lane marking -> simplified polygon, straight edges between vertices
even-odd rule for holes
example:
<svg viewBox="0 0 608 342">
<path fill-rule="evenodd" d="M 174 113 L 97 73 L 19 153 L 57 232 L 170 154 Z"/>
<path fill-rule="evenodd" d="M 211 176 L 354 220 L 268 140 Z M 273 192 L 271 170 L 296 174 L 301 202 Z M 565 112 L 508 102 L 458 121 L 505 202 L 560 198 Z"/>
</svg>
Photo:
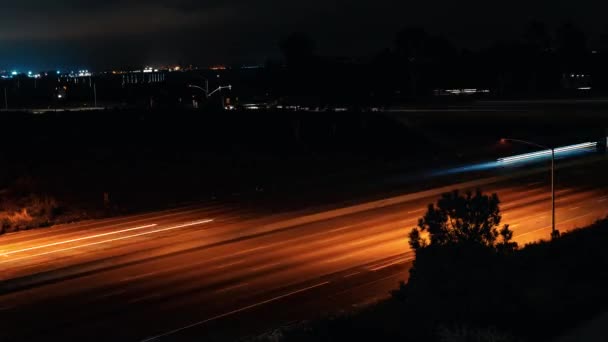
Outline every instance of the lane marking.
<svg viewBox="0 0 608 342">
<path fill-rule="evenodd" d="M 126 291 L 125 289 L 121 289 L 119 290 L 113 291 L 102 295 L 97 298 L 105 298 L 114 296 L 119 295 L 126 293 Z"/>
<path fill-rule="evenodd" d="M 226 264 L 221 264 L 216 266 L 211 269 L 213 269 L 218 270 L 216 269 L 221 269 L 236 265 L 241 264 L 245 262 L 245 260 L 236 260 L 238 261 L 228 263 Z"/>
<path fill-rule="evenodd" d="M 150 295 L 133 299 L 128 301 L 129 304 L 132 304 L 148 300 L 154 299 L 160 297 L 160 294 L 156 293 L 151 295 Z"/>
<path fill-rule="evenodd" d="M 265 269 L 270 268 L 284 264 L 284 261 L 279 261 L 281 262 L 276 262 L 268 264 L 263 264 L 259 266 L 248 268 L 248 271 L 252 271 L 254 272 Z"/>
<path fill-rule="evenodd" d="M 132 231 L 140 230 L 157 226 L 157 224 L 150 224 L 148 225 L 131 228 L 100 234 L 83 237 L 49 244 L 37 246 L 9 252 L 3 253 L 6 256 L 10 255 L 24 252 L 34 250 L 65 244 L 101 237 Z"/>
<path fill-rule="evenodd" d="M 605 201 L 608 200 L 608 196 L 606 196 L 601 198 L 596 202 L 601 203 Z"/>
<path fill-rule="evenodd" d="M 395 261 L 391 262 L 387 264 L 381 265 L 370 269 L 370 271 L 374 271 L 373 272 L 387 268 L 393 266 L 401 264 L 408 263 L 406 262 L 416 259 L 413 257 L 409 257 L 411 258 L 406 258 L 403 260 L 399 259 Z"/>
<path fill-rule="evenodd" d="M 155 272 L 150 272 L 142 274 L 136 275 L 129 277 L 125 278 L 118 282 L 125 282 L 137 280 L 143 278 L 160 273 L 160 271 L 153 271 Z"/>
<path fill-rule="evenodd" d="M 593 215 L 595 213 L 591 212 L 593 213 L 588 213 L 584 215 L 579 216 L 559 222 L 558 221 L 558 225 L 561 224 L 579 219 L 585 217 Z M 547 229 L 551 229 L 551 225 L 547 226 L 530 231 L 522 234 L 519 234 L 515 237 L 519 237 L 527 235 L 543 230 Z"/>
<path fill-rule="evenodd" d="M 247 306 L 228 312 L 191 324 L 159 335 L 147 338 L 140 342 L 147 342 L 157 340 L 163 337 L 165 337 L 206 323 L 245 311 L 249 310 L 262 305 L 277 301 L 284 298 L 307 291 L 316 288 L 329 284 L 331 282 L 327 281 L 302 289 L 298 290 L 279 296 L 260 302 Z"/>
<path fill-rule="evenodd" d="M 580 207 L 576 206 L 578 207 L 574 207 L 567 209 L 569 210 L 573 210 L 580 209 Z"/>
<path fill-rule="evenodd" d="M 203 220 L 180 225 L 147 232 L 106 240 L 67 248 L 55 250 L 43 253 L 16 258 L 8 260 L 0 261 L 0 264 L 5 263 L 17 261 L 31 258 L 41 256 L 72 250 L 82 248 L 103 244 L 118 241 L 125 240 L 131 238 L 143 236 L 161 232 L 164 232 L 182 228 L 192 226 L 213 222 L 213 218 L 208 220 Z"/>
<path fill-rule="evenodd" d="M 422 212 L 428 209 L 424 208 L 422 208 L 417 210 L 407 212 L 407 214 L 412 214 Z"/>
<path fill-rule="evenodd" d="M 361 274 L 361 271 L 357 271 L 359 272 L 355 272 L 344 276 L 343 278 L 348 278 L 356 275 Z"/>
<path fill-rule="evenodd" d="M 242 284 L 238 284 L 224 288 L 217 290 L 213 293 L 219 293 L 228 292 L 232 290 L 238 289 L 239 288 L 244 287 L 250 285 L 247 283 L 240 283 Z"/>
<path fill-rule="evenodd" d="M 391 278 L 399 277 L 403 276 L 402 272 L 398 272 L 385 277 L 381 278 L 368 282 L 360 284 L 356 286 L 345 289 L 339 292 L 333 294 L 334 297 L 352 291 L 359 289 L 359 288 L 375 284 L 379 282 L 381 282 Z"/>
</svg>

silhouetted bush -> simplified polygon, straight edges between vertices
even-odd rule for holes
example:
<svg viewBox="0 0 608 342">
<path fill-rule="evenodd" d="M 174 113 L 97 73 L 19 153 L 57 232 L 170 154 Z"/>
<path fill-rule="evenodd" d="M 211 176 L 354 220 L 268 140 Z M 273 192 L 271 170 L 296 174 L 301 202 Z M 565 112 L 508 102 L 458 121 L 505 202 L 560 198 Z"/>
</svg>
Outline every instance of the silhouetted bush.
<svg viewBox="0 0 608 342">
<path fill-rule="evenodd" d="M 23 197 L 18 197 L 16 193 L 5 195 L 1 200 L 0 211 L 0 234 L 8 232 L 44 227 L 54 224 L 63 210 L 57 200 L 50 196 L 33 194 Z"/>
</svg>

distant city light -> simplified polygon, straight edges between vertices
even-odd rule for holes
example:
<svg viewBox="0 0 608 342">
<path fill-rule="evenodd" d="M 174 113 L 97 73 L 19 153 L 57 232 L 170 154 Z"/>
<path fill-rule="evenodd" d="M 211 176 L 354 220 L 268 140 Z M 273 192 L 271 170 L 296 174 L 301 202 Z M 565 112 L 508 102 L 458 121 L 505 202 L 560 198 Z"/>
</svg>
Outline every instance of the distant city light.
<svg viewBox="0 0 608 342">
<path fill-rule="evenodd" d="M 481 94 L 485 94 L 490 93 L 490 89 L 488 89 L 466 88 L 464 89 L 436 89 L 435 91 L 435 95 L 464 95 Z"/>
</svg>

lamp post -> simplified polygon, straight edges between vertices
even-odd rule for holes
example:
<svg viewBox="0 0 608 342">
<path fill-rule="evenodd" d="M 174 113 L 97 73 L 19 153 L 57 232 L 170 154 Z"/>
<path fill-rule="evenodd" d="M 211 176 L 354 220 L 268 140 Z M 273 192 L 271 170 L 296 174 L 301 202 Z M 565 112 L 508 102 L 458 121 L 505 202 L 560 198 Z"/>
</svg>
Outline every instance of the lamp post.
<svg viewBox="0 0 608 342">
<path fill-rule="evenodd" d="M 216 89 L 210 92 L 209 91 L 208 87 L 208 83 L 206 83 L 206 88 L 203 88 L 199 86 L 190 84 L 187 86 L 190 88 L 195 88 L 201 90 L 205 94 L 206 98 L 207 99 L 208 99 L 214 94 L 224 89 L 227 89 L 232 90 L 232 86 L 231 85 L 225 86 L 220 86 Z M 221 105 L 223 109 L 224 107 L 223 98 L 222 100 L 222 104 Z"/>
<path fill-rule="evenodd" d="M 199 86 L 190 84 L 190 85 L 187 86 L 190 88 L 195 88 L 201 90 L 206 96 L 208 98 L 217 92 L 223 90 L 223 89 L 227 89 L 232 90 L 232 86 L 231 85 L 225 86 L 221 86 L 214 90 L 210 92 L 208 88 L 203 88 Z"/>
<path fill-rule="evenodd" d="M 517 139 L 502 138 L 501 141 L 503 143 L 510 142 L 514 142 L 528 145 L 540 148 L 546 150 L 551 150 L 551 192 L 552 214 L 552 228 L 551 237 L 555 238 L 559 237 L 560 233 L 556 228 L 555 219 L 555 148 L 548 147 L 543 145 L 528 141 Z"/>
</svg>

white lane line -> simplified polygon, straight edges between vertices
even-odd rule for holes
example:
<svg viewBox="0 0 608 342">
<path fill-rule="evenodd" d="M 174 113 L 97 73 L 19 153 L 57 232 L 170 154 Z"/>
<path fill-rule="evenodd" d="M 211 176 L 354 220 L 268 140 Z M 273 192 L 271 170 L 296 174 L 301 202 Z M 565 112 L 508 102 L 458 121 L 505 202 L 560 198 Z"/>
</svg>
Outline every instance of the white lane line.
<svg viewBox="0 0 608 342">
<path fill-rule="evenodd" d="M 407 262 L 416 259 L 412 257 L 409 258 L 406 258 L 402 260 L 400 259 L 397 260 L 386 264 L 375 267 L 370 269 L 370 271 L 375 271 L 373 272 L 380 270 L 396 265 L 401 264 L 403 264 Z"/>
<path fill-rule="evenodd" d="M 580 209 L 580 207 L 576 206 L 578 207 L 572 207 L 567 210 L 573 210 Z"/>
<path fill-rule="evenodd" d="M 608 196 L 606 196 L 601 198 L 596 202 L 601 203 L 605 201 L 608 200 Z"/>
<path fill-rule="evenodd" d="M 122 290 L 118 290 L 104 294 L 98 297 L 101 298 L 105 298 L 114 296 L 122 294 L 123 294 L 127 291 L 124 289 L 120 289 Z"/>
<path fill-rule="evenodd" d="M 239 260 L 237 261 L 225 264 L 221 264 L 217 266 L 213 267 L 213 269 L 218 270 L 216 269 L 221 269 L 236 265 L 241 264 L 245 262 L 245 260 Z"/>
<path fill-rule="evenodd" d="M 160 273 L 160 271 L 153 271 L 155 272 L 150 272 L 133 276 L 122 279 L 120 282 L 125 282 L 132 281 L 147 277 Z"/>
<path fill-rule="evenodd" d="M 141 297 L 134 299 L 128 301 L 129 304 L 133 304 L 136 303 L 153 299 L 160 297 L 160 294 L 156 293 L 158 294 L 154 294 L 147 296 Z"/>
<path fill-rule="evenodd" d="M 150 224 L 148 225 L 131 228 L 100 234 L 83 237 L 49 244 L 32 247 L 3 253 L 6 256 L 19 253 L 40 249 L 65 244 L 91 239 L 112 235 L 149 228 L 157 226 L 157 224 Z"/>
<path fill-rule="evenodd" d="M 164 232 L 187 227 L 192 226 L 213 222 L 213 219 L 203 220 L 180 225 L 147 232 L 106 240 L 67 248 L 55 250 L 43 253 L 16 258 L 8 260 L 0 261 L 0 264 L 10 262 L 41 256 L 82 248 L 87 247 L 108 243 L 118 241 L 125 240 L 131 238 L 143 236 L 152 234 L 157 233 Z"/>
<path fill-rule="evenodd" d="M 353 291 L 363 287 L 375 284 L 386 280 L 392 278 L 399 277 L 403 276 L 402 272 L 398 272 L 400 273 L 395 273 L 385 277 L 374 280 L 373 281 L 357 285 L 358 286 L 351 287 L 339 292 L 333 294 L 333 297 L 335 297 L 351 291 Z"/>
<path fill-rule="evenodd" d="M 265 264 L 258 266 L 247 269 L 250 271 L 254 271 L 253 272 L 270 268 L 284 264 L 284 261 L 279 261 L 281 262 L 276 262 L 268 264 Z"/>
<path fill-rule="evenodd" d="M 549 229 L 551 228 L 550 224 L 549 226 L 547 226 L 540 228 L 521 234 L 517 234 L 516 237 L 519 237 L 531 234 L 542 230 Z M 557 223 L 561 224 L 576 220 L 582 218 L 593 215 L 595 213 L 589 213 L 569 219 L 568 219 Z"/>
<path fill-rule="evenodd" d="M 357 271 L 359 272 L 355 272 L 344 276 L 343 278 L 348 278 L 356 275 L 361 274 L 361 271 Z"/>
<path fill-rule="evenodd" d="M 169 336 L 184 330 L 192 328 L 206 323 L 212 321 L 219 319 L 238 313 L 249 310 L 256 307 L 273 302 L 277 301 L 284 298 L 307 291 L 316 288 L 326 285 L 330 283 L 329 281 L 321 283 L 302 289 L 298 290 L 279 296 L 260 302 L 247 306 L 228 312 L 191 324 L 156 336 L 147 338 L 141 341 L 146 342 L 157 340 L 163 337 Z"/>
<path fill-rule="evenodd" d="M 220 289 L 214 292 L 216 293 L 220 293 L 227 292 L 238 289 L 239 288 L 244 287 L 250 285 L 247 283 L 240 283 L 242 284 L 238 284 L 224 288 Z"/>
<path fill-rule="evenodd" d="M 423 208 L 416 210 L 407 212 L 407 214 L 413 214 L 425 211 L 426 209 L 427 208 Z"/>
</svg>

